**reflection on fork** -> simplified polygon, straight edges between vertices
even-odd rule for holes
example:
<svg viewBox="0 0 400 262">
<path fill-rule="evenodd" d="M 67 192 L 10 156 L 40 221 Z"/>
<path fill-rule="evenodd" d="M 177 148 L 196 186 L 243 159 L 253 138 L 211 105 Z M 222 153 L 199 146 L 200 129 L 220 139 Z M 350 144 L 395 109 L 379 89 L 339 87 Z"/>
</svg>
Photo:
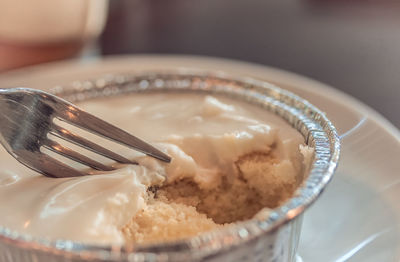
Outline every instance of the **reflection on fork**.
<svg viewBox="0 0 400 262">
<path fill-rule="evenodd" d="M 137 164 L 136 162 L 127 159 L 103 147 L 75 134 L 64 128 L 54 123 L 54 119 L 58 119 L 105 138 L 132 148 L 145 154 L 169 163 L 172 159 L 167 155 L 154 147 L 134 136 L 84 111 L 62 99 L 42 91 L 25 88 L 13 88 L 11 89 L 0 89 L 0 141 L 9 153 L 26 166 L 49 177 L 67 177 L 87 175 L 86 173 L 75 169 L 42 152 L 42 147 L 94 169 L 108 171 L 113 170 L 113 167 L 108 166 L 70 149 L 48 138 L 48 133 L 101 155 L 123 164 Z"/>
</svg>

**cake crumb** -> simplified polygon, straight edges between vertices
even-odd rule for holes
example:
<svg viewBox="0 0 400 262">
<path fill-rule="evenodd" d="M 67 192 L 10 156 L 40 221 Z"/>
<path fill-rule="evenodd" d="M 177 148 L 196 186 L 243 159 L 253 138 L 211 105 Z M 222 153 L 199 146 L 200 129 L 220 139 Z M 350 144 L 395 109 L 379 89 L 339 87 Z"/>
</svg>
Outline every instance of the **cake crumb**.
<svg viewBox="0 0 400 262">
<path fill-rule="evenodd" d="M 275 156 L 273 151 L 253 152 L 240 157 L 234 164 L 238 170 L 239 175 L 233 178 L 228 174 L 219 174 L 220 182 L 215 184 L 213 188 L 202 188 L 195 182 L 193 177 L 184 177 L 156 188 L 152 187 L 148 190 L 149 197 L 145 207 L 124 227 L 122 231 L 128 241 L 137 243 L 166 241 L 195 236 L 200 233 L 223 227 L 232 223 L 256 217 L 265 216 L 268 210 L 279 206 L 291 196 L 297 187 L 296 172 L 289 160 L 280 160 Z"/>
</svg>

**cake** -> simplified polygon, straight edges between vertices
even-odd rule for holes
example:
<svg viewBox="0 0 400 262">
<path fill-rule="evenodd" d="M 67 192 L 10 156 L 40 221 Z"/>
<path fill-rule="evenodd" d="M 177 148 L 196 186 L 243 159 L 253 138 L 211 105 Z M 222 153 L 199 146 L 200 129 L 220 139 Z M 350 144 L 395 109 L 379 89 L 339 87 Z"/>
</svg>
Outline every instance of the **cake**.
<svg viewBox="0 0 400 262">
<path fill-rule="evenodd" d="M 0 174 L 0 214 L 8 214 L 0 218 L 0 224 L 27 234 L 54 239 L 67 239 L 87 243 L 101 244 L 138 243 L 154 243 L 192 237 L 211 230 L 216 230 L 247 219 L 262 219 L 272 209 L 281 205 L 291 197 L 304 180 L 314 151 L 305 145 L 303 137 L 283 120 L 261 108 L 240 101 L 217 96 L 194 94 L 162 93 L 152 93 L 112 97 L 85 101 L 78 106 L 120 127 L 152 144 L 172 157 L 171 163 L 166 163 L 94 136 L 86 135 L 92 140 L 138 162 L 138 165 L 121 165 L 97 156 L 99 160 L 115 166 L 116 170 L 108 172 L 93 172 L 90 176 L 57 179 L 44 177 L 20 165 L 4 150 L 0 150 L 0 163 L 3 168 Z"/>
</svg>

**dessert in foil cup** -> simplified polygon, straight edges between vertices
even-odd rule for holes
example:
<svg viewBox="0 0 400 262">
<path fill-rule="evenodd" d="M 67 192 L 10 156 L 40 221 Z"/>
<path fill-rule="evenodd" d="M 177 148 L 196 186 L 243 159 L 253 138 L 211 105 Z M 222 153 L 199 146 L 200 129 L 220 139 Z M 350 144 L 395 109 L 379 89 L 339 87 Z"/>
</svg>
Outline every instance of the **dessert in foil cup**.
<svg viewBox="0 0 400 262">
<path fill-rule="evenodd" d="M 7 261 L 294 261 L 300 234 L 302 215 L 305 209 L 316 200 L 332 177 L 338 163 L 340 150 L 339 138 L 333 125 L 322 112 L 306 101 L 291 93 L 265 82 L 247 78 L 239 78 L 216 72 L 202 72 L 194 70 L 178 70 L 161 72 L 143 72 L 130 75 L 111 75 L 89 81 L 76 82 L 71 86 L 53 88 L 52 92 L 74 103 L 81 103 L 111 98 L 119 95 L 126 96 L 130 94 L 184 94 L 188 96 L 199 94 L 205 97 L 206 110 L 205 114 L 214 114 L 221 109 L 231 110 L 230 106 L 221 102 L 225 98 L 251 105 L 265 112 L 269 111 L 285 121 L 301 134 L 307 146 L 312 149 L 312 157 L 309 161 L 310 165 L 303 168 L 304 176 L 288 198 L 278 205 L 256 214 L 243 214 L 239 222 L 227 221 L 222 218 L 214 218 L 228 224 L 192 237 L 177 238 L 169 241 L 118 241 L 118 235 L 115 241 L 110 243 L 93 240 L 83 241 L 67 237 L 61 238 L 48 238 L 49 234 L 43 233 L 46 237 L 30 234 L 0 224 L 0 261 Z M 150 193 L 166 194 L 169 198 L 175 192 L 162 187 L 159 189 L 152 187 Z M 128 227 L 125 234 L 136 240 L 135 231 Z M 246 162 L 241 160 L 238 164 L 239 168 L 247 169 Z M 257 190 L 257 184 L 252 189 Z M 215 98 L 222 97 L 221 101 Z M 103 231 L 107 234 L 112 231 Z M 81 221 L 86 221 L 82 216 Z"/>
</svg>

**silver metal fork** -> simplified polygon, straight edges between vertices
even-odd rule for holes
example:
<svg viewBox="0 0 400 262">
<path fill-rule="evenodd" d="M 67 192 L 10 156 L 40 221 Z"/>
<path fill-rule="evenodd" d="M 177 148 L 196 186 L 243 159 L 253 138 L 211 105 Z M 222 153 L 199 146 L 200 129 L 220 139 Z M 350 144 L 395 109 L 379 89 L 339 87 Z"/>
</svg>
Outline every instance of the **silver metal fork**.
<svg viewBox="0 0 400 262">
<path fill-rule="evenodd" d="M 138 164 L 113 152 L 67 130 L 55 124 L 54 119 L 56 118 L 95 134 L 132 148 L 145 154 L 169 163 L 172 159 L 167 155 L 154 147 L 134 136 L 78 108 L 72 104 L 58 97 L 42 91 L 26 88 L 13 88 L 11 89 L 0 89 L 0 141 L 9 153 L 20 162 L 28 167 L 49 177 L 70 177 L 87 175 L 87 173 L 77 170 L 46 154 L 41 151 L 42 147 L 97 170 L 111 171 L 112 168 L 68 148 L 47 137 L 49 133 L 121 163 L 132 164 Z"/>
</svg>

